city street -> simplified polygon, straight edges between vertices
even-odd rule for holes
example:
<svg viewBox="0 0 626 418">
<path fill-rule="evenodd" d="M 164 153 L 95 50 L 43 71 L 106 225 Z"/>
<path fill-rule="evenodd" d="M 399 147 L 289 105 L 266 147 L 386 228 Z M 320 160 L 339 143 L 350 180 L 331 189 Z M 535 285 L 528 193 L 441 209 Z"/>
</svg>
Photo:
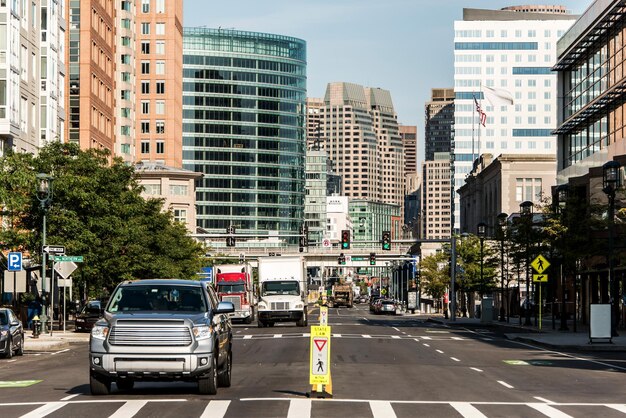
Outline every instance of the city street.
<svg viewBox="0 0 626 418">
<path fill-rule="evenodd" d="M 235 324 L 233 382 L 231 388 L 220 388 L 216 397 L 199 395 L 194 383 L 138 383 L 130 393 L 114 390 L 110 396 L 94 397 L 89 394 L 87 352 L 86 343 L 73 344 L 70 349 L 56 352 L 29 353 L 11 360 L 0 359 L 0 413 L 3 418 L 48 416 L 53 417 L 304 417 L 395 417 L 433 416 L 450 417 L 551 417 L 626 416 L 626 405 L 623 390 L 626 384 L 626 353 L 566 353 L 547 350 L 504 339 L 502 335 L 487 327 L 452 327 L 427 321 L 417 316 L 383 316 L 370 314 L 366 304 L 351 308 L 329 309 L 329 324 L 332 328 L 331 346 L 333 399 L 309 399 L 309 330 L 289 324 L 259 329 L 254 325 Z M 310 325 L 317 323 L 317 308 L 310 314 Z"/>
</svg>

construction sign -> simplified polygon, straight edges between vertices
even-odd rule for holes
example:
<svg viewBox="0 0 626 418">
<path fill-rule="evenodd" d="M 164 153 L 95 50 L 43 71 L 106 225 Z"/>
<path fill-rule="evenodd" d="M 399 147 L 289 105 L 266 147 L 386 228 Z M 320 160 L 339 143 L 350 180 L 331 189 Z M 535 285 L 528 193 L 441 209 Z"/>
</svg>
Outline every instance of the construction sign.
<svg viewBox="0 0 626 418">
<path fill-rule="evenodd" d="M 311 354 L 310 359 L 310 385 L 326 385 L 330 384 L 330 347 L 331 327 L 327 326 L 311 326 L 311 337 L 310 350 Z"/>
</svg>

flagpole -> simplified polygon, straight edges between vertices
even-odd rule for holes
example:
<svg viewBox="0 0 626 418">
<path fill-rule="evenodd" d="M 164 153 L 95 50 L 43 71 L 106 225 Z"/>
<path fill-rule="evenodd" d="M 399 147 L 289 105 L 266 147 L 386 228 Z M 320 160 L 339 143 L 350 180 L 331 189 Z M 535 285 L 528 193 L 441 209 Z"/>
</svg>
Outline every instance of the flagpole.
<svg viewBox="0 0 626 418">
<path fill-rule="evenodd" d="M 478 139 L 477 143 L 478 147 L 478 158 L 480 158 L 481 152 L 481 130 L 482 118 L 482 114 L 478 116 L 481 118 L 481 123 L 478 124 Z M 482 83 L 479 79 L 479 98 L 478 98 L 480 105 L 481 112 L 483 113 L 485 112 L 482 106 Z"/>
<path fill-rule="evenodd" d="M 471 163 L 473 168 L 474 157 L 475 153 L 474 143 L 475 145 L 475 115 L 477 110 L 475 104 L 476 103 L 472 103 L 473 112 L 472 115 L 472 161 Z M 475 92 L 472 93 L 473 97 L 475 101 Z"/>
</svg>

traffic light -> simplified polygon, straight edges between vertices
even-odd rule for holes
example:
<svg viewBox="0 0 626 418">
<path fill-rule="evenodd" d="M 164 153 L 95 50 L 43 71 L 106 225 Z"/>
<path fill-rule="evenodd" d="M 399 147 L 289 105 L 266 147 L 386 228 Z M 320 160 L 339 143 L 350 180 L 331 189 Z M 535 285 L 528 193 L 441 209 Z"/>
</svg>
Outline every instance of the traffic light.
<svg viewBox="0 0 626 418">
<path fill-rule="evenodd" d="M 338 264 L 341 265 L 345 265 L 346 263 L 346 259 L 344 254 L 342 252 L 338 257 Z"/>
<path fill-rule="evenodd" d="M 376 264 L 376 254 L 374 253 L 370 253 L 369 259 L 369 263 L 371 266 L 375 266 Z"/>
<path fill-rule="evenodd" d="M 391 250 L 391 235 L 390 231 L 383 231 L 382 234 L 382 250 L 389 251 Z"/>
<path fill-rule="evenodd" d="M 342 230 L 341 235 L 341 249 L 350 249 L 350 230 Z"/>
<path fill-rule="evenodd" d="M 229 234 L 230 235 L 226 237 L 226 245 L 229 247 L 233 247 L 236 245 L 235 236 L 234 238 L 235 231 L 236 231 L 234 226 L 229 226 L 227 229 L 227 234 Z"/>
</svg>

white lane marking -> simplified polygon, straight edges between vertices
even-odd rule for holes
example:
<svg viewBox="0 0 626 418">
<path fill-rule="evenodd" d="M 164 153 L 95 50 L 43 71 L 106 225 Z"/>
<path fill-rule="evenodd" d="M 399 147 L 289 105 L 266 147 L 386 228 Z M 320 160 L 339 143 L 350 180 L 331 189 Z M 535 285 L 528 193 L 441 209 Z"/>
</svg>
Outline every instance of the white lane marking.
<svg viewBox="0 0 626 418">
<path fill-rule="evenodd" d="M 333 334 L 334 338 L 335 337 L 341 338 L 342 336 L 342 334 Z"/>
<path fill-rule="evenodd" d="M 538 400 L 546 403 L 552 404 L 555 403 L 551 401 L 541 397 L 535 396 L 534 398 Z"/>
<path fill-rule="evenodd" d="M 414 338 L 414 341 L 419 342 L 420 340 L 418 338 Z"/>
<path fill-rule="evenodd" d="M 401 332 L 397 327 L 393 327 L 391 328 L 397 331 L 397 332 Z"/>
<path fill-rule="evenodd" d="M 54 355 L 65 352 L 70 351 L 70 349 L 69 348 L 55 352 L 51 353 L 51 355 Z"/>
<path fill-rule="evenodd" d="M 122 405 L 116 412 L 112 414 L 109 418 L 130 418 L 134 416 L 147 404 L 148 400 L 129 400 Z"/>
<path fill-rule="evenodd" d="M 282 336 L 282 334 L 275 334 L 274 333 L 273 338 L 281 338 Z"/>
<path fill-rule="evenodd" d="M 542 403 L 528 403 L 528 406 L 534 409 L 551 418 L 571 418 L 573 417 L 549 405 Z"/>
<path fill-rule="evenodd" d="M 312 404 L 310 399 L 294 399 L 290 401 L 287 418 L 291 418 L 310 417 L 311 415 L 311 406 Z"/>
<path fill-rule="evenodd" d="M 460 360 L 454 357 L 450 357 L 453 361 L 460 362 Z"/>
<path fill-rule="evenodd" d="M 67 401 L 71 399 L 80 395 L 81 394 L 74 394 L 67 396 L 61 399 L 61 401 Z"/>
<path fill-rule="evenodd" d="M 208 403 L 200 418 L 220 418 L 224 417 L 231 401 L 225 400 L 213 400 Z"/>
<path fill-rule="evenodd" d="M 362 338 L 371 338 L 371 336 L 369 335 L 362 335 Z"/>
<path fill-rule="evenodd" d="M 430 345 L 425 343 L 423 343 L 424 346 L 429 347 L 430 347 Z"/>
<path fill-rule="evenodd" d="M 10 363 L 15 362 L 18 360 L 14 359 L 12 360 L 8 360 L 5 362 Z"/>
<path fill-rule="evenodd" d="M 394 335 L 390 337 L 393 339 L 400 339 L 403 337 Z"/>
<path fill-rule="evenodd" d="M 392 407 L 390 402 L 384 401 L 370 401 L 369 403 L 372 414 L 374 418 L 390 418 L 397 417 Z"/>
<path fill-rule="evenodd" d="M 252 335 L 246 335 L 242 338 L 245 339 L 252 339 Z"/>
<path fill-rule="evenodd" d="M 452 340 L 463 340 L 463 338 L 461 337 L 451 337 Z"/>
<path fill-rule="evenodd" d="M 451 402 L 450 405 L 460 414 L 464 417 L 469 418 L 488 418 L 483 414 L 476 408 L 468 402 Z"/>
<path fill-rule="evenodd" d="M 431 340 L 432 338 L 427 336 L 423 336 L 420 338 L 427 340 Z"/>
<path fill-rule="evenodd" d="M 310 337 L 310 333 L 303 333 L 302 336 L 305 337 Z"/>
<path fill-rule="evenodd" d="M 437 349 L 436 351 L 441 354 L 443 354 L 445 353 L 441 350 Z"/>
<path fill-rule="evenodd" d="M 497 382 L 506 387 L 510 389 L 511 389 L 515 388 L 511 385 L 503 381 L 498 380 Z"/>
<path fill-rule="evenodd" d="M 49 402 L 25 415 L 20 418 L 37 418 L 44 417 L 65 406 L 68 402 Z"/>
<path fill-rule="evenodd" d="M 616 410 L 626 414 L 626 405 L 622 404 L 605 404 L 605 406 Z"/>
<path fill-rule="evenodd" d="M 470 367 L 470 369 L 478 372 L 483 372 L 483 370 L 479 369 L 480 368 Z"/>
</svg>

